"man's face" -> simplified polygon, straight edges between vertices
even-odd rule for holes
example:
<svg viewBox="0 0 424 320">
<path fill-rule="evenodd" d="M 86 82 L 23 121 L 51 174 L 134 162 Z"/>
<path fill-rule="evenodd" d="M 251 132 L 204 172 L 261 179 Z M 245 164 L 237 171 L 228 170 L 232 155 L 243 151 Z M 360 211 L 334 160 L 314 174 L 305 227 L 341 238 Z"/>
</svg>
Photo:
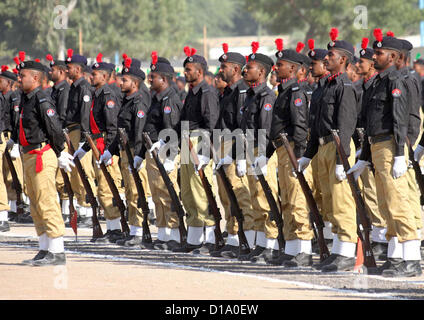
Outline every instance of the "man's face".
<svg viewBox="0 0 424 320">
<path fill-rule="evenodd" d="M 363 76 L 367 75 L 370 71 L 374 64 L 374 62 L 368 59 L 362 58 L 360 58 L 357 66 L 358 74 L 362 75 Z"/>
<path fill-rule="evenodd" d="M 164 82 L 164 80 L 159 74 L 155 72 L 151 72 L 149 81 L 150 85 L 153 90 L 158 91 L 162 86 Z"/>
<path fill-rule="evenodd" d="M 215 83 L 215 87 L 219 90 L 224 90 L 227 85 L 227 84 L 220 76 L 216 76 L 214 79 Z"/>
<path fill-rule="evenodd" d="M 184 74 L 186 81 L 186 82 L 190 83 L 194 82 L 198 80 L 200 76 L 200 72 L 202 72 L 192 63 L 187 63 L 185 66 L 184 70 Z"/>
<path fill-rule="evenodd" d="M 424 77 L 424 65 L 418 63 L 414 63 L 414 70 L 422 77 Z"/>
<path fill-rule="evenodd" d="M 98 70 L 93 70 L 91 77 L 92 81 L 91 82 L 93 86 L 97 87 L 103 85 L 105 82 L 106 84 L 106 77 L 104 73 L 102 71 Z"/>
<path fill-rule="evenodd" d="M 261 68 L 260 67 L 258 63 L 254 61 L 249 61 L 246 66 L 244 72 L 244 78 L 247 82 L 252 83 L 257 82 L 260 78 L 262 74 Z"/>
<path fill-rule="evenodd" d="M 324 65 L 328 71 L 332 72 L 338 70 L 339 70 L 341 63 L 342 55 L 341 57 L 340 53 L 335 50 L 330 49 L 328 52 L 328 53 L 324 59 Z"/>
<path fill-rule="evenodd" d="M 179 89 L 180 90 L 185 90 L 185 83 L 183 81 L 177 80 L 176 82 L 177 86 Z"/>
<path fill-rule="evenodd" d="M 53 82 L 57 82 L 60 78 L 62 73 L 60 68 L 56 67 L 58 66 L 54 66 L 50 69 L 52 70 L 49 72 L 51 76 L 51 78 Z"/>
<path fill-rule="evenodd" d="M 123 79 L 122 81 L 122 76 L 116 76 L 116 81 L 115 79 L 116 82 L 116 84 L 119 88 L 121 86 Z"/>
<path fill-rule="evenodd" d="M 30 92 L 34 87 L 36 85 L 37 81 L 35 74 L 31 70 L 25 69 L 20 71 L 19 83 L 23 91 L 26 93 Z"/>
<path fill-rule="evenodd" d="M 290 75 L 292 64 L 284 60 L 277 60 L 276 65 L 275 71 L 276 71 L 278 78 L 282 79 L 286 79 L 290 77 Z"/>
<path fill-rule="evenodd" d="M 121 91 L 124 93 L 130 92 L 133 87 L 134 82 L 131 78 L 130 76 L 126 75 L 125 74 L 122 78 L 121 85 L 120 83 Z"/>
<path fill-rule="evenodd" d="M 9 81 L 2 77 L 0 77 L 0 90 L 1 92 L 6 90 L 8 86 Z"/>
<path fill-rule="evenodd" d="M 81 66 L 71 63 L 69 64 L 67 64 L 67 69 L 68 77 L 73 80 L 76 80 L 76 77 L 79 75 Z"/>
<path fill-rule="evenodd" d="M 327 71 L 324 65 L 324 64 L 323 60 L 312 60 L 311 62 L 310 69 L 309 69 L 313 77 L 320 77 L 324 75 Z"/>
<path fill-rule="evenodd" d="M 391 51 L 389 50 L 377 48 L 374 52 L 373 58 L 374 64 L 376 70 L 385 70 L 392 62 L 393 61 L 391 57 Z"/>
<path fill-rule="evenodd" d="M 232 81 L 231 80 L 234 76 L 235 75 L 234 64 L 229 63 L 225 62 L 222 62 L 220 66 L 219 73 L 222 76 L 222 80 L 228 83 L 228 82 Z"/>
</svg>

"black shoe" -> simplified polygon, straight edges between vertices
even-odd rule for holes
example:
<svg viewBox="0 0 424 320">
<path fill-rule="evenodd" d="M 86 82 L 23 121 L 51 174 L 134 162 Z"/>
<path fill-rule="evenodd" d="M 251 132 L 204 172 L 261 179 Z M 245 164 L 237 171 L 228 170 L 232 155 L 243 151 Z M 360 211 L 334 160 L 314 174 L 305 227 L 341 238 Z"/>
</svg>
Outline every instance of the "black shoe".
<svg viewBox="0 0 424 320">
<path fill-rule="evenodd" d="M 48 252 L 47 250 L 40 250 L 36 255 L 36 256 L 31 259 L 26 260 L 22 261 L 22 264 L 28 265 L 32 265 L 34 261 L 43 259 L 46 256 Z"/>
<path fill-rule="evenodd" d="M 174 240 L 169 240 L 171 241 L 165 241 L 167 242 L 162 241 L 159 243 L 154 244 L 153 247 L 156 250 L 162 250 L 173 251 L 174 248 L 180 247 L 180 244 Z M 159 241 L 161 240 L 156 240 Z"/>
<path fill-rule="evenodd" d="M 33 223 L 33 220 L 29 212 L 25 212 L 24 214 L 21 214 L 17 216 L 16 221 L 18 223 Z"/>
<path fill-rule="evenodd" d="M 284 261 L 283 263 L 284 267 L 292 268 L 299 267 L 303 267 L 312 266 L 313 262 L 312 257 L 312 255 L 308 254 L 302 252 L 298 254 L 289 260 Z"/>
<path fill-rule="evenodd" d="M 268 248 L 266 248 L 262 253 L 258 255 L 251 258 L 250 261 L 253 263 L 265 264 L 268 260 L 269 261 L 277 259 L 280 254 L 280 252 L 281 251 Z"/>
<path fill-rule="evenodd" d="M 0 232 L 5 232 L 10 231 L 10 227 L 8 221 L 0 221 Z"/>
<path fill-rule="evenodd" d="M 374 257 L 378 259 L 379 260 L 387 260 L 387 258 L 388 244 L 386 243 L 373 242 L 371 245 Z"/>
<path fill-rule="evenodd" d="M 116 244 L 121 246 L 125 246 L 125 242 L 132 240 L 135 236 L 131 235 L 129 235 L 123 239 L 120 239 L 116 241 Z"/>
<path fill-rule="evenodd" d="M 209 255 L 211 253 L 209 252 L 215 251 L 215 244 L 209 243 L 204 243 L 200 248 L 193 250 L 193 254 Z"/>
<path fill-rule="evenodd" d="M 8 214 L 8 221 L 16 221 L 17 215 L 17 213 L 15 212 L 9 211 Z"/>
<path fill-rule="evenodd" d="M 144 239 L 140 236 L 133 236 L 132 239 L 130 239 L 124 242 L 124 246 L 129 247 L 138 246 L 142 244 L 143 240 Z"/>
<path fill-rule="evenodd" d="M 404 277 L 406 276 L 405 269 L 405 262 L 403 259 L 399 258 L 390 258 L 379 268 L 380 274 L 384 277 Z"/>
<path fill-rule="evenodd" d="M 66 263 L 66 258 L 65 253 L 55 253 L 48 252 L 44 258 L 39 260 L 35 260 L 32 265 L 34 266 L 38 266 L 57 265 L 65 265 Z"/>
<path fill-rule="evenodd" d="M 330 263 L 322 267 L 321 271 L 324 272 L 329 272 L 346 271 L 353 270 L 356 260 L 354 257 L 351 258 L 339 255 Z"/>
<path fill-rule="evenodd" d="M 213 251 L 209 254 L 213 257 L 222 257 L 231 259 L 236 258 L 237 258 L 239 251 L 239 247 L 237 246 L 229 245 L 227 244 L 219 250 L 215 251 Z"/>
<path fill-rule="evenodd" d="M 104 237 L 96 239 L 95 242 L 96 243 L 116 243 L 116 241 L 120 240 L 125 239 L 125 234 L 118 229 L 114 230 L 108 230 Z"/>
<path fill-rule="evenodd" d="M 194 245 L 187 243 L 182 246 L 179 246 L 173 249 L 172 252 L 179 253 L 188 253 L 193 251 L 193 250 L 201 248 L 202 247 L 201 243 L 200 245 Z"/>
<path fill-rule="evenodd" d="M 334 254 L 330 254 L 330 256 L 328 258 L 321 262 L 312 266 L 315 269 L 320 270 L 325 266 L 330 264 L 340 255 Z"/>
<path fill-rule="evenodd" d="M 283 265 L 283 264 L 285 261 L 293 259 L 295 256 L 279 252 L 281 253 L 276 257 L 273 259 L 267 261 L 266 263 L 270 265 L 279 266 Z"/>
<path fill-rule="evenodd" d="M 405 261 L 404 266 L 405 277 L 413 277 L 422 275 L 422 271 L 420 263 L 420 261 Z"/>
<path fill-rule="evenodd" d="M 249 253 L 250 254 L 245 255 L 241 255 L 237 258 L 241 261 L 249 261 L 254 257 L 260 255 L 265 249 L 265 248 L 258 245 L 257 245 L 254 250 Z"/>
<path fill-rule="evenodd" d="M 225 231 L 223 233 L 222 231 L 222 236 L 224 239 L 228 238 L 228 233 L 229 232 Z"/>
</svg>

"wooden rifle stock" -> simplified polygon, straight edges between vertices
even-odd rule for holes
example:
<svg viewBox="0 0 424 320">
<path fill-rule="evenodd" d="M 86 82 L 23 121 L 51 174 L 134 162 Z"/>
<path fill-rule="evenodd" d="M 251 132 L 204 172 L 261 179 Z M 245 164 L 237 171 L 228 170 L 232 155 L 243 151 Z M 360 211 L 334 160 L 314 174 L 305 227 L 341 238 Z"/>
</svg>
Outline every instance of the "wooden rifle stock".
<svg viewBox="0 0 424 320">
<path fill-rule="evenodd" d="M 120 212 L 121 217 L 120 220 L 122 231 L 124 233 L 127 235 L 129 234 L 129 227 L 126 220 L 126 207 L 119 194 L 119 192 L 112 177 L 108 171 L 104 162 L 99 164 L 101 170 L 104 175 L 110 189 L 112 193 L 114 201 Z M 89 144 L 95 158 L 100 163 L 100 153 L 95 144 L 93 140 L 89 134 L 85 132 L 84 134 L 86 139 Z"/>
<path fill-rule="evenodd" d="M 12 186 L 16 193 L 16 196 L 17 214 L 20 215 L 24 213 L 24 203 L 22 197 L 23 190 L 17 174 L 16 169 L 14 165 L 8 149 L 6 148 L 4 152 L 5 157 L 9 167 L 12 178 Z"/>
<path fill-rule="evenodd" d="M 309 207 L 311 220 L 315 223 L 318 231 L 316 236 L 320 250 L 320 258 L 321 262 L 328 258 L 330 254 L 327 246 L 325 242 L 323 230 L 325 225 L 315 200 L 313 196 L 312 192 L 304 176 L 303 172 L 298 172 L 298 163 L 293 150 L 287 138 L 287 133 L 280 133 L 280 137 L 282 140 L 288 154 L 291 163 L 296 173 L 296 175 Z"/>
<path fill-rule="evenodd" d="M 99 207 L 97 200 L 93 192 L 86 173 L 82 166 L 79 158 L 75 157 L 73 161 L 83 184 L 85 191 L 87 195 L 87 202 L 90 203 L 93 212 L 92 216 L 93 232 L 92 240 L 103 237 L 103 233 L 98 219 Z M 64 134 L 66 143 L 71 154 L 73 155 L 75 152 L 68 133 L 68 129 L 63 129 Z"/>
<path fill-rule="evenodd" d="M 187 231 L 185 227 L 184 220 L 185 212 L 180 200 L 176 192 L 172 182 L 167 173 L 162 163 L 159 158 L 157 150 L 153 150 L 151 153 L 154 160 L 157 166 L 163 180 L 166 186 L 171 199 L 172 204 L 171 206 L 171 210 L 176 211 L 179 221 L 180 243 L 182 245 L 186 244 L 187 240 Z M 145 131 L 143 134 L 143 140 L 145 145 L 148 150 L 150 150 L 153 144 L 148 134 Z"/>
<path fill-rule="evenodd" d="M 141 179 L 138 172 L 134 167 L 134 159 L 131 150 L 130 146 L 128 143 L 128 137 L 126 133 L 124 128 L 119 128 L 119 132 L 121 144 L 127 155 L 129 166 L 132 175 L 137 189 L 138 196 L 137 207 L 142 209 L 143 217 L 143 221 L 142 226 L 143 232 L 142 241 L 149 244 L 152 243 L 151 235 L 148 223 L 148 216 L 150 211 Z"/>
<path fill-rule="evenodd" d="M 76 221 L 76 217 L 77 213 L 73 203 L 74 195 L 69 178 L 65 170 L 64 169 L 60 169 L 61 174 L 63 178 L 65 190 L 68 195 L 69 199 L 69 206 L 70 214 L 69 221 L 71 221 L 71 227 L 72 225 L 72 221 Z M 77 235 L 77 227 L 75 224 L 75 229 L 73 228 L 75 235 Z"/>
<path fill-rule="evenodd" d="M 358 235 L 363 244 L 364 254 L 364 266 L 371 268 L 375 268 L 376 264 L 374 256 L 372 251 L 370 237 L 371 227 L 371 223 L 367 215 L 366 207 L 359 188 L 354 178 L 353 174 L 347 174 L 350 167 L 346 154 L 341 143 L 340 138 L 338 134 L 338 130 L 331 130 L 336 148 L 343 165 L 351 191 L 355 201 L 360 222 L 363 228 L 363 235 L 358 225 L 357 231 Z"/>
</svg>

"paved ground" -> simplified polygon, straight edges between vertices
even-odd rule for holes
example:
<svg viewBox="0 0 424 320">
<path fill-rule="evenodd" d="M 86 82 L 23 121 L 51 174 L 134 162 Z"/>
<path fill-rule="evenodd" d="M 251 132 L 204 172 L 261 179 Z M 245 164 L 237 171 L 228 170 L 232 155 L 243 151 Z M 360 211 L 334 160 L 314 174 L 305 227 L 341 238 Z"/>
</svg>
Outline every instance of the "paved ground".
<svg viewBox="0 0 424 320">
<path fill-rule="evenodd" d="M 333 274 L 323 274 L 310 268 L 296 270 L 191 254 L 176 254 L 164 251 L 142 250 L 138 248 L 124 248 L 113 244 L 96 245 L 89 242 L 91 229 L 80 229 L 77 243 L 71 229 L 66 230 L 65 245 L 67 252 L 67 265 L 52 267 L 33 267 L 21 265 L 21 261 L 33 257 L 37 251 L 38 245 L 33 226 L 13 223 L 11 231 L 0 234 L 0 281 L 2 288 L 0 292 L 0 299 L 140 299 L 219 300 L 249 300 L 300 299 L 304 300 L 331 299 L 424 299 L 424 276 L 419 278 L 389 279 L 350 272 L 341 272 Z M 152 237 L 156 237 L 156 227 L 151 227 Z M 316 263 L 319 257 L 315 256 Z"/>
</svg>

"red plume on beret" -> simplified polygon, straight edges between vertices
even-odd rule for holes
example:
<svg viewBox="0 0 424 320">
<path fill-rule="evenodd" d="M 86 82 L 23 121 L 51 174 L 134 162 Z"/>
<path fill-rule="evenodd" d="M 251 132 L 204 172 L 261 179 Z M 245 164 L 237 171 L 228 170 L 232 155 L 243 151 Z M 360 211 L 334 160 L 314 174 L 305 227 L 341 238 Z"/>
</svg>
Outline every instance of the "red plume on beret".
<svg viewBox="0 0 424 320">
<path fill-rule="evenodd" d="M 395 37 L 394 33 L 392 31 L 388 31 L 386 35 L 389 37 Z"/>
<path fill-rule="evenodd" d="M 194 56 L 196 54 L 197 50 L 198 49 L 192 48 L 191 49 L 191 56 Z"/>
<path fill-rule="evenodd" d="M 11 71 L 13 71 L 13 73 L 18 74 L 18 70 L 15 68 Z"/>
<path fill-rule="evenodd" d="M 283 39 L 279 38 L 275 40 L 275 44 L 276 44 L 277 51 L 283 51 Z"/>
<path fill-rule="evenodd" d="M 256 53 L 259 48 L 259 42 L 255 42 L 255 41 L 251 43 L 252 51 L 253 54 L 257 54 Z"/>
<path fill-rule="evenodd" d="M 123 53 L 122 57 L 124 61 L 128 58 L 128 55 L 125 53 Z"/>
<path fill-rule="evenodd" d="M 152 61 L 152 65 L 156 65 L 158 60 L 158 56 L 157 51 L 152 51 L 151 55 Z"/>
<path fill-rule="evenodd" d="M 334 42 L 337 38 L 339 34 L 339 30 L 337 28 L 333 28 L 331 29 L 329 34 L 332 41 Z"/>
<path fill-rule="evenodd" d="M 229 47 L 227 43 L 223 43 L 222 46 L 224 53 L 225 54 L 227 54 L 229 49 Z"/>
<path fill-rule="evenodd" d="M 184 50 L 184 52 L 188 58 L 189 57 L 191 56 L 191 51 L 189 46 L 185 46 L 183 50 Z"/>
<path fill-rule="evenodd" d="M 376 40 L 376 41 L 381 42 L 383 39 L 383 34 L 381 29 L 380 28 L 376 28 L 375 30 L 374 28 L 373 34 Z"/>
<path fill-rule="evenodd" d="M 9 67 L 5 65 L 2 65 L 1 68 L 1 72 L 3 72 L 7 71 Z"/>
<path fill-rule="evenodd" d="M 101 53 L 99 53 L 96 58 L 96 60 L 98 63 L 102 62 L 102 60 L 103 54 Z"/>
<path fill-rule="evenodd" d="M 68 49 L 67 52 L 67 56 L 70 58 L 72 58 L 73 54 L 73 49 Z"/>
<path fill-rule="evenodd" d="M 132 60 L 131 58 L 127 56 L 127 57 L 124 62 L 125 67 L 130 68 L 131 66 Z"/>
<path fill-rule="evenodd" d="M 304 49 L 305 45 L 304 43 L 300 42 L 297 43 L 296 52 L 299 53 Z"/>
<path fill-rule="evenodd" d="M 22 63 L 25 59 L 25 52 L 24 51 L 20 51 L 19 54 L 19 59 Z"/>
<path fill-rule="evenodd" d="M 308 46 L 311 51 L 313 51 L 315 48 L 315 43 L 314 39 L 309 39 L 308 42 Z"/>
<path fill-rule="evenodd" d="M 53 62 L 53 56 L 51 54 L 47 54 L 46 57 L 47 60 L 51 62 Z"/>
<path fill-rule="evenodd" d="M 36 58 L 34 61 L 39 63 L 40 61 L 40 59 Z"/>
<path fill-rule="evenodd" d="M 14 60 L 17 66 L 18 64 L 19 66 L 20 62 L 18 57 L 14 57 Z"/>
<path fill-rule="evenodd" d="M 250 62 L 249 61 L 249 56 L 245 56 L 246 60 L 246 63 Z"/>
<path fill-rule="evenodd" d="M 368 38 L 364 38 L 362 39 L 361 48 L 365 50 L 367 48 L 369 41 L 369 39 Z"/>
</svg>

